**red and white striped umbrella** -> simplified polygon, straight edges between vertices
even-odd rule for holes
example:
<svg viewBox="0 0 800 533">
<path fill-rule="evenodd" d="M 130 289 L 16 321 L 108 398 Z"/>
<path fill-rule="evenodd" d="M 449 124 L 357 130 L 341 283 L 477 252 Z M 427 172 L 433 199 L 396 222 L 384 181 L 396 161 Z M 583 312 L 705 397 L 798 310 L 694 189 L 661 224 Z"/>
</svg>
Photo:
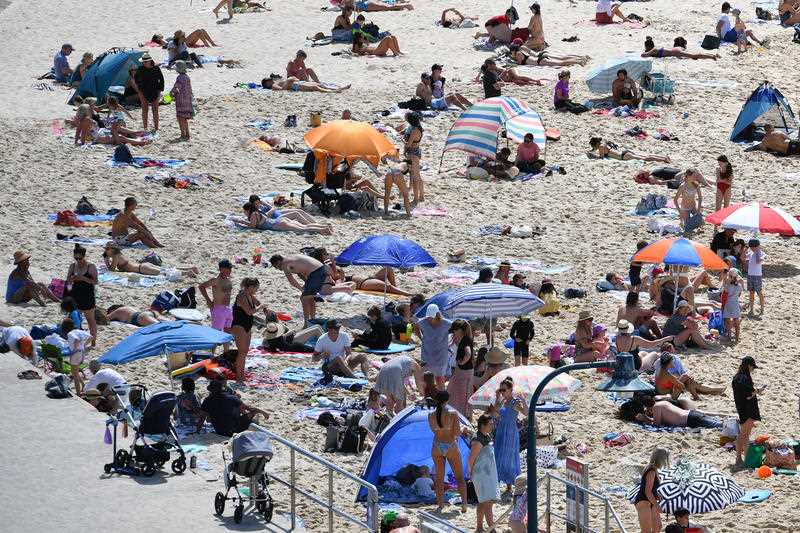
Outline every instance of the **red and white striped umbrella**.
<svg viewBox="0 0 800 533">
<path fill-rule="evenodd" d="M 726 228 L 763 233 L 776 233 L 784 235 L 800 235 L 800 221 L 780 208 L 772 207 L 760 202 L 746 203 L 732 205 L 709 215 L 705 218 L 706 222 Z"/>
</svg>

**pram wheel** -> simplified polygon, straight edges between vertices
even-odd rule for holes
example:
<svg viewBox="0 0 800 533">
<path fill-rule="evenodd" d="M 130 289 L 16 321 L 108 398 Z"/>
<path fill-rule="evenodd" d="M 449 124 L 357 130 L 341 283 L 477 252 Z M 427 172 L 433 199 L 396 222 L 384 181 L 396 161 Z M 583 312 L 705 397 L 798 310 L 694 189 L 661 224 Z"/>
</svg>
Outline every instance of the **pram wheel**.
<svg viewBox="0 0 800 533">
<path fill-rule="evenodd" d="M 180 457 L 171 463 L 171 468 L 174 474 L 182 474 L 186 469 L 187 465 L 184 457 Z"/>
<path fill-rule="evenodd" d="M 155 464 L 151 463 L 146 463 L 142 469 L 142 475 L 146 477 L 151 477 L 155 474 L 156 470 Z"/>
<path fill-rule="evenodd" d="M 112 470 L 112 464 L 105 464 L 104 467 L 104 471 L 106 474 L 110 474 Z"/>
<path fill-rule="evenodd" d="M 234 522 L 237 524 L 241 523 L 243 518 L 244 506 L 240 504 L 235 508 L 234 517 Z"/>
<path fill-rule="evenodd" d="M 224 512 L 226 499 L 225 495 L 221 492 L 219 492 L 215 495 L 214 504 L 214 508 L 216 516 L 221 516 Z"/>
<path fill-rule="evenodd" d="M 114 465 L 118 467 L 124 467 L 128 466 L 131 456 L 127 450 L 118 450 L 115 456 L 114 461 Z"/>
<path fill-rule="evenodd" d="M 273 517 L 274 505 L 271 497 L 268 493 L 260 492 L 258 495 L 258 500 L 256 503 L 256 508 L 264 517 L 265 523 L 270 523 Z"/>
</svg>

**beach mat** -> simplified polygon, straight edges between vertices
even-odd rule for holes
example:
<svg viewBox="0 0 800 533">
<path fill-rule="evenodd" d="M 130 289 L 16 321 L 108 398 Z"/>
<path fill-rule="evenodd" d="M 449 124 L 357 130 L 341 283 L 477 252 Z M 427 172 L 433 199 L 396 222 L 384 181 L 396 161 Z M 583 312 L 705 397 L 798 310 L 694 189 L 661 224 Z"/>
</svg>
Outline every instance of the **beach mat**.
<svg viewBox="0 0 800 533">
<path fill-rule="evenodd" d="M 577 26 L 585 26 L 606 27 L 610 27 L 619 26 L 630 29 L 643 29 L 649 26 L 649 23 L 643 22 L 631 21 L 627 22 L 623 22 L 615 21 L 611 23 L 599 23 L 594 19 L 590 19 L 586 20 L 582 20 L 574 24 Z"/>
<path fill-rule="evenodd" d="M 354 348 L 354 351 L 369 353 L 380 355 L 388 355 L 406 352 L 413 350 L 416 346 L 412 344 L 405 344 L 392 342 L 387 349 L 372 349 L 361 346 Z"/>
<path fill-rule="evenodd" d="M 109 215 L 105 214 L 99 215 L 84 215 L 76 214 L 77 219 L 82 222 L 102 222 L 113 221 L 115 215 Z M 57 220 L 57 214 L 53 213 L 47 215 L 48 221 L 53 221 L 53 222 Z"/>
<path fill-rule="evenodd" d="M 318 368 L 298 367 L 289 367 L 282 372 L 279 380 L 291 383 L 312 383 L 316 386 L 325 387 L 338 387 L 352 390 L 356 388 L 360 389 L 369 383 L 366 379 L 354 378 L 347 378 L 334 376 L 332 382 L 328 384 L 317 383 L 324 377 L 322 370 Z"/>
<path fill-rule="evenodd" d="M 771 496 L 772 492 L 773 491 L 757 489 L 749 490 L 737 501 L 740 503 L 750 504 L 763 502 Z"/>
<path fill-rule="evenodd" d="M 134 156 L 132 164 L 115 161 L 112 157 L 105 162 L 106 166 L 114 168 L 121 168 L 131 166 L 135 168 L 167 168 L 176 169 L 188 164 L 188 160 L 178 159 L 159 159 L 143 156 Z"/>
</svg>

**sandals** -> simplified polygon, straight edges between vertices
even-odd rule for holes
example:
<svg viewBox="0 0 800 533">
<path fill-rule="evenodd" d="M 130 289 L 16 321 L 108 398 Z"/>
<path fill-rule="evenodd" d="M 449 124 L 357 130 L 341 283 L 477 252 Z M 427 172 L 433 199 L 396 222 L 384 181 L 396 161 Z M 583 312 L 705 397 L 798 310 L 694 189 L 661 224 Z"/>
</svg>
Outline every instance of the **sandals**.
<svg viewBox="0 0 800 533">
<path fill-rule="evenodd" d="M 18 373 L 17 375 L 18 379 L 29 380 L 41 379 L 41 376 L 34 370 L 27 370 Z"/>
</svg>

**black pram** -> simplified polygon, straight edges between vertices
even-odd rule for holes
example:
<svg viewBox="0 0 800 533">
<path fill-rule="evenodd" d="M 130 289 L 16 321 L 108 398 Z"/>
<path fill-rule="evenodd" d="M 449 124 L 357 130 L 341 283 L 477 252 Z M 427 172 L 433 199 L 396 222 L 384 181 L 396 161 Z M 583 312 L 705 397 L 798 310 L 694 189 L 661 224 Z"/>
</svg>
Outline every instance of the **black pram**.
<svg viewBox="0 0 800 533">
<path fill-rule="evenodd" d="M 244 514 L 246 502 L 248 511 L 253 507 L 264 516 L 266 523 L 271 523 L 274 507 L 272 499 L 268 491 L 269 480 L 266 471 L 266 464 L 272 459 L 273 453 L 271 443 L 267 434 L 260 431 L 249 431 L 238 434 L 231 441 L 232 453 L 231 462 L 228 463 L 223 448 L 223 459 L 226 463 L 224 472 L 225 492 L 218 492 L 215 497 L 214 504 L 215 515 L 220 516 L 224 513 L 226 501 L 230 500 L 236 503 L 234 514 L 234 522 L 241 523 Z M 248 479 L 247 485 L 248 491 L 244 496 L 239 488 L 241 482 L 237 480 L 237 476 Z M 235 491 L 237 495 L 229 497 L 231 489 Z"/>
</svg>

